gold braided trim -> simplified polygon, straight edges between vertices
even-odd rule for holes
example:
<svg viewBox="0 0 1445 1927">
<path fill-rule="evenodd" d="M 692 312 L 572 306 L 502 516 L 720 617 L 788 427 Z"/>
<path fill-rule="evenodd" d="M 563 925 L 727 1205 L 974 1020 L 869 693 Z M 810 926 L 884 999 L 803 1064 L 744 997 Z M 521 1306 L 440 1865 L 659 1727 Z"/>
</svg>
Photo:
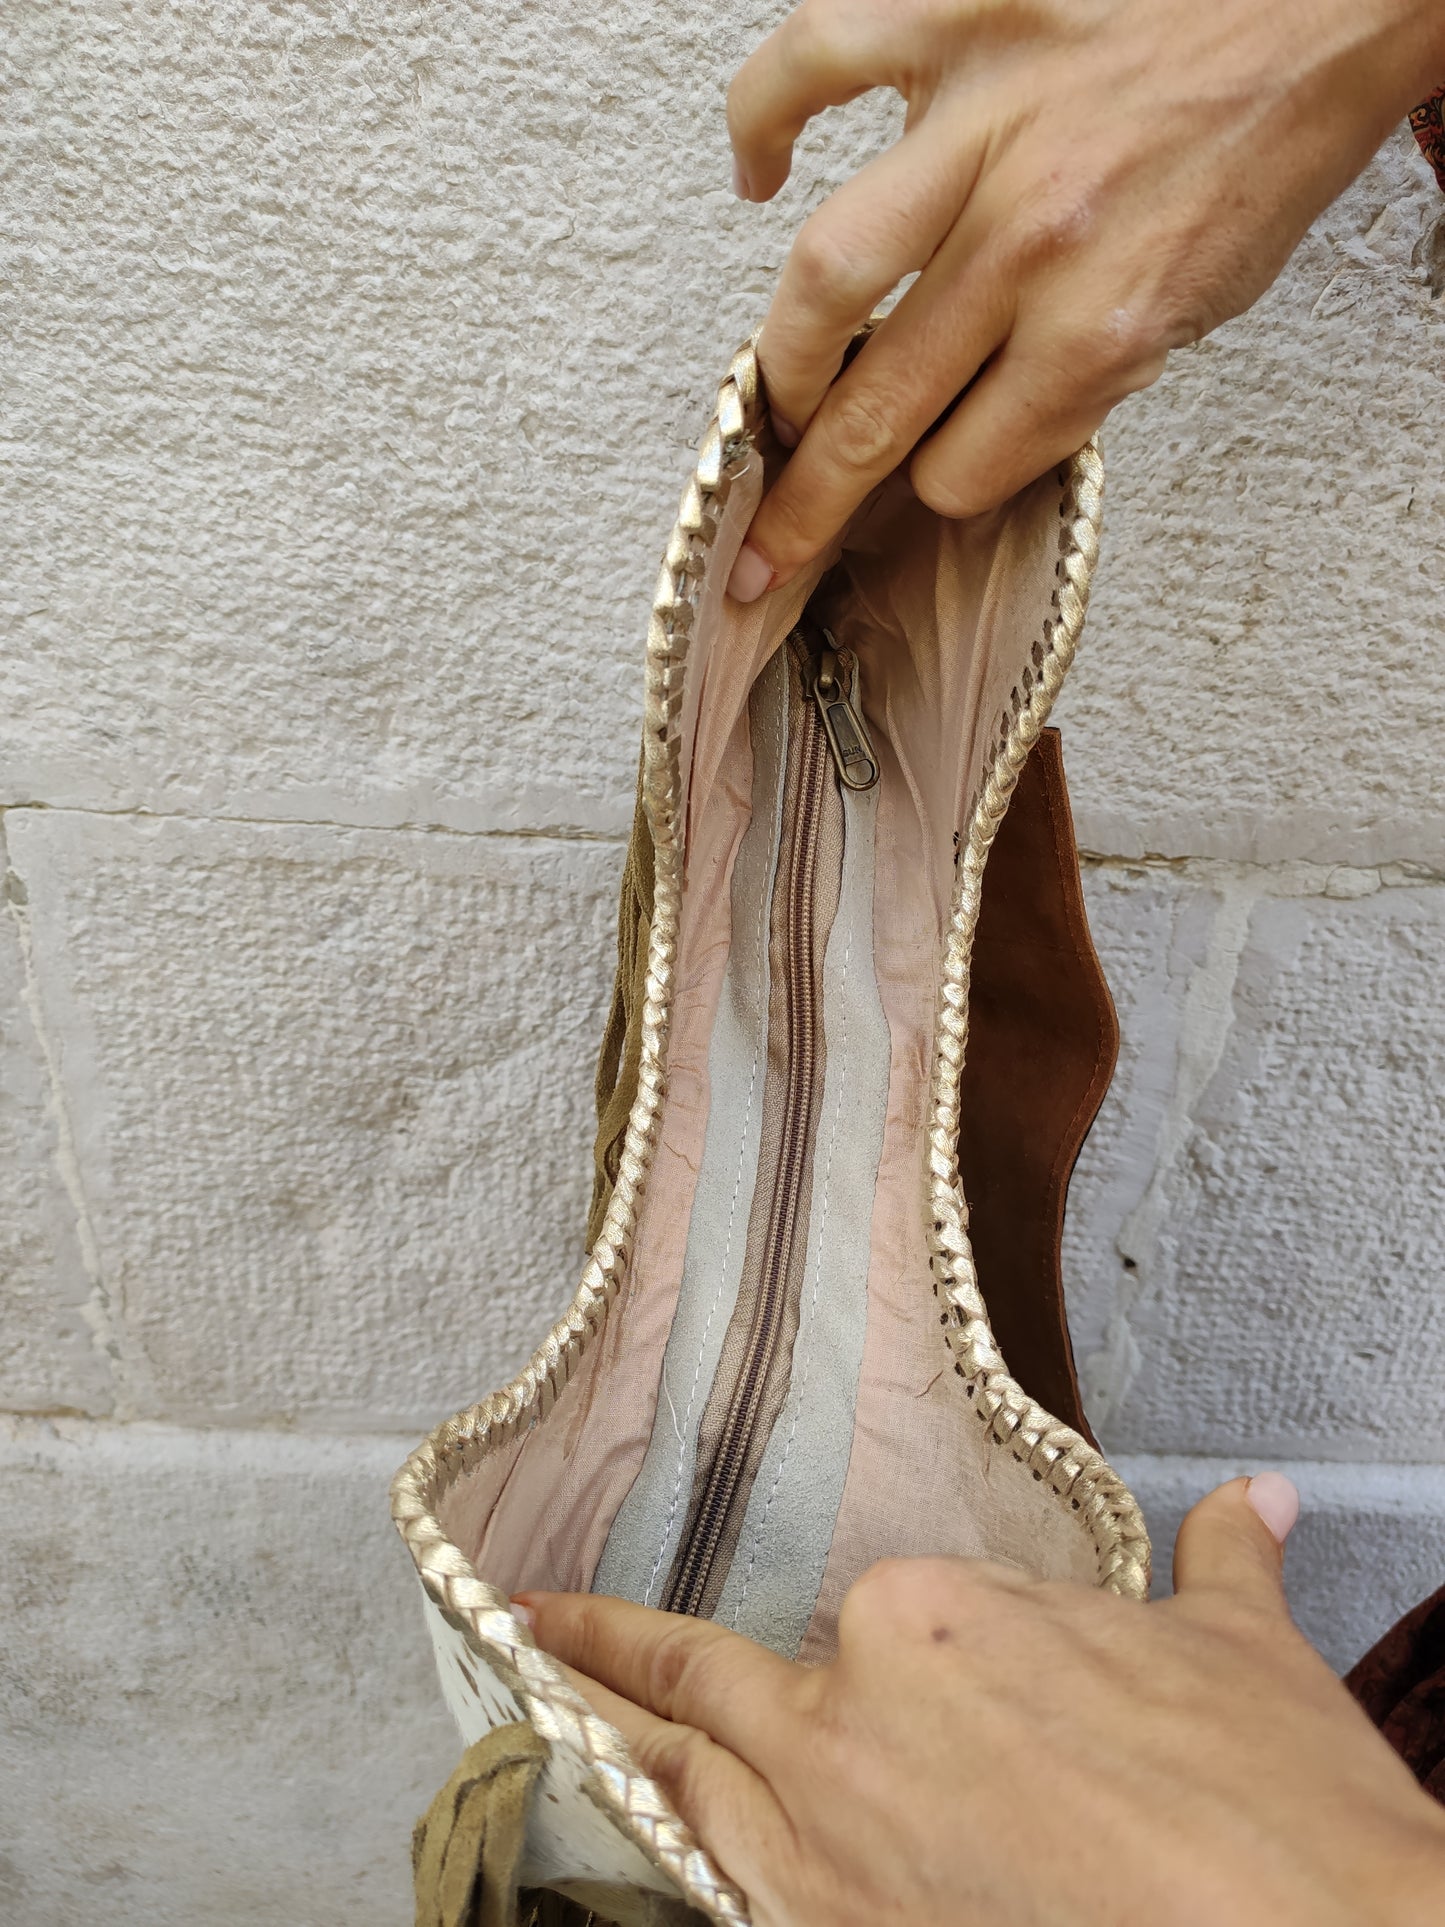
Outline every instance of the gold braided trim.
<svg viewBox="0 0 1445 1927">
<path fill-rule="evenodd" d="M 511 1613 L 506 1594 L 481 1580 L 434 1516 L 441 1495 L 487 1453 L 500 1449 L 545 1415 L 576 1369 L 621 1285 L 635 1232 L 640 1198 L 659 1132 L 675 974 L 683 872 L 680 731 L 685 666 L 708 558 L 733 482 L 750 459 L 759 422 L 759 380 L 753 341 L 734 355 L 682 500 L 658 581 L 647 637 L 642 776 L 643 800 L 655 848 L 655 906 L 649 940 L 639 1081 L 607 1214 L 572 1303 L 512 1383 L 439 1427 L 407 1461 L 392 1483 L 392 1513 L 430 1595 L 467 1641 L 515 1693 L 542 1737 L 589 1763 L 588 1791 L 619 1827 L 710 1920 L 747 1927 L 745 1898 L 719 1872 L 652 1781 L 637 1770 L 620 1735 L 572 1689 L 558 1664 L 541 1651 Z"/>
<path fill-rule="evenodd" d="M 722 386 L 663 561 L 647 635 L 642 791 L 655 848 L 655 909 L 649 941 L 639 1080 L 609 1208 L 572 1302 L 512 1383 L 439 1426 L 398 1471 L 391 1488 L 392 1513 L 425 1587 L 448 1621 L 515 1694 L 542 1737 L 588 1763 L 587 1792 L 632 1842 L 712 1921 L 748 1927 L 746 1898 L 718 1870 L 652 1781 L 636 1769 L 621 1735 L 594 1712 L 511 1613 L 506 1593 L 482 1580 L 435 1516 L 440 1497 L 486 1455 L 503 1448 L 547 1413 L 581 1360 L 625 1277 L 643 1188 L 660 1130 L 682 895 L 680 722 L 685 665 L 708 559 L 733 482 L 751 457 L 761 414 L 755 339 L 738 349 Z M 957 1160 L 960 1080 L 967 1029 L 969 967 L 987 855 L 1021 770 L 1073 659 L 1097 554 L 1102 491 L 1102 458 L 1093 442 L 1068 464 L 1055 610 L 1000 724 L 998 749 L 973 807 L 950 920 L 940 993 L 927 1154 L 933 1288 L 950 1306 L 949 1343 L 981 1418 L 1081 1519 L 1097 1550 L 1101 1583 L 1127 1596 L 1144 1597 L 1148 1587 L 1148 1542 L 1136 1502 L 1096 1450 L 1032 1401 L 1007 1371 L 995 1344 L 974 1271 Z"/>
<path fill-rule="evenodd" d="M 970 966 L 987 858 L 1026 759 L 1036 743 L 1075 655 L 1086 612 L 1102 517 L 1103 461 L 1096 437 L 1062 469 L 1059 550 L 1051 614 L 1032 646 L 1031 659 L 999 720 L 996 754 L 973 805 L 955 889 L 937 1012 L 928 1137 L 929 1245 L 935 1292 L 949 1307 L 948 1343 L 978 1417 L 988 1425 L 990 1435 L 1081 1516 L 1096 1546 L 1100 1586 L 1127 1597 L 1145 1599 L 1150 1585 L 1150 1543 L 1136 1500 L 1096 1448 L 1034 1401 L 1008 1372 L 996 1344 L 978 1283 L 968 1235 L 968 1210 L 959 1175 L 960 1091 L 968 1028 Z"/>
</svg>

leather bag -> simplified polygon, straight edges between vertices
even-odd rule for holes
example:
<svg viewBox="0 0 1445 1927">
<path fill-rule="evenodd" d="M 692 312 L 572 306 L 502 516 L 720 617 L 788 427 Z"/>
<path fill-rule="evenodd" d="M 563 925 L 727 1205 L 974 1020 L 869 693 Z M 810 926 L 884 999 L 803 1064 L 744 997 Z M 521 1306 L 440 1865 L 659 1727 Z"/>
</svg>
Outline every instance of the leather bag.
<svg viewBox="0 0 1445 1927">
<path fill-rule="evenodd" d="M 1068 1174 L 1111 1076 L 1118 1034 L 1087 929 L 1058 741 L 1045 724 L 1078 642 L 1098 546 L 1103 466 L 1093 444 L 990 516 L 954 523 L 923 507 L 900 474 L 876 491 L 817 565 L 746 607 L 725 596 L 728 574 L 767 479 L 787 456 L 770 436 L 751 342 L 732 360 L 667 548 L 648 632 L 639 808 L 621 893 L 617 984 L 602 1053 L 590 1256 L 573 1300 L 518 1377 L 433 1432 L 395 1478 L 392 1508 L 421 1580 L 443 1688 L 470 1751 L 448 1814 L 490 1781 L 479 1749 L 496 1728 L 526 1728 L 544 1744 L 518 1853 L 503 1855 L 518 1888 L 611 1922 L 748 1921 L 747 1904 L 508 1606 L 520 1589 L 594 1590 L 714 1618 L 804 1663 L 828 1658 L 847 1586 L 880 1557 L 973 1555 L 1138 1598 L 1149 1589 L 1149 1542 L 1135 1501 L 1095 1447 L 1080 1409 L 1059 1282 L 1059 1240 Z M 508 1919 L 512 1895 L 487 1894 L 479 1850 L 476 1883 L 421 1920 Z M 442 1865 L 447 1843 L 434 1831 L 422 1863 Z"/>
</svg>

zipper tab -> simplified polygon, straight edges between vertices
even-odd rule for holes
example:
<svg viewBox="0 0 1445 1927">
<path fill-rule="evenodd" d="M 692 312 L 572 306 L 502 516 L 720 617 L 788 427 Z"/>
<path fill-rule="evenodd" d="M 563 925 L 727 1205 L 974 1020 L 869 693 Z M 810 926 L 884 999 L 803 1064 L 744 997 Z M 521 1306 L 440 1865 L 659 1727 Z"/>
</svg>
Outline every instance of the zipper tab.
<svg viewBox="0 0 1445 1927">
<path fill-rule="evenodd" d="M 857 792 L 868 791 L 878 783 L 881 771 L 861 710 L 860 675 L 855 656 L 837 648 L 830 631 L 821 630 L 821 648 L 811 654 L 811 695 L 817 708 L 839 780 L 845 788 Z"/>
</svg>

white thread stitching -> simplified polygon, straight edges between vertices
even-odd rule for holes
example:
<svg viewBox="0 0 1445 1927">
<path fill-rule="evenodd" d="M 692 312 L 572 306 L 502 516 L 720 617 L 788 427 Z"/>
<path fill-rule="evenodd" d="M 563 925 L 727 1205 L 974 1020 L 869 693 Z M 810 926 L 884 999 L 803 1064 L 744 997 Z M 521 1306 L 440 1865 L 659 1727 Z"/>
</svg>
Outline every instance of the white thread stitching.
<svg viewBox="0 0 1445 1927">
<path fill-rule="evenodd" d="M 750 1120 L 767 1031 L 767 1011 L 764 1005 L 758 1030 L 740 1144 L 738 1162 L 717 1286 L 705 1323 L 684 1418 L 679 1430 L 667 1380 L 665 1360 L 661 1380 L 671 1408 L 680 1446 L 675 1481 L 658 1551 L 652 1566 L 642 1604 L 650 1605 L 678 1509 L 687 1451 L 687 1426 L 695 1403 L 708 1338 L 726 1283 L 728 1261 L 734 1237 L 736 1214 L 746 1156 Z M 770 906 L 771 892 L 766 888 L 761 892 L 755 943 L 762 944 L 765 916 Z M 773 736 L 775 717 L 769 717 L 769 735 Z M 779 782 L 784 781 L 780 755 Z"/>
<path fill-rule="evenodd" d="M 838 1091 L 830 1133 L 828 1155 L 825 1167 L 809 1313 L 810 1335 L 814 1327 L 825 1232 L 830 1200 L 830 1180 L 847 1077 L 848 1009 L 845 998 L 854 934 L 851 926 L 840 977 L 838 996 L 843 1015 L 838 1064 Z M 740 1595 L 732 1617 L 732 1626 L 736 1630 L 745 1603 L 770 1510 L 781 1483 L 801 1415 L 812 1359 L 811 1349 L 805 1355 L 792 1419 L 777 1472 L 753 1537 L 753 1546 Z"/>
</svg>

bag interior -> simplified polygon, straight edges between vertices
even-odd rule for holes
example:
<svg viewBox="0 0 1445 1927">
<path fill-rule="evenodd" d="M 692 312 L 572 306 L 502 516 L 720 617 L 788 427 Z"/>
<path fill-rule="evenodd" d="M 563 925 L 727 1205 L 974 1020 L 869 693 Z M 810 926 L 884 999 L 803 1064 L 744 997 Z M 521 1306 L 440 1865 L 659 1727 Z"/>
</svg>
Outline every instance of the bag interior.
<svg viewBox="0 0 1445 1927">
<path fill-rule="evenodd" d="M 840 1601 L 855 1578 L 881 1557 L 957 1554 L 1005 1561 L 1034 1574 L 1098 1583 L 1098 1549 L 1085 1519 L 980 1424 L 950 1349 L 929 1263 L 927 1160 L 940 973 L 961 848 L 1016 691 L 1029 691 L 1058 616 L 1060 557 L 1068 540 L 1066 472 L 1052 472 L 993 515 L 961 523 L 937 517 L 897 477 L 876 492 L 818 564 L 753 605 L 732 603 L 721 586 L 763 487 L 757 460 L 732 487 L 694 623 L 681 720 L 684 881 L 662 1121 L 623 1284 L 571 1380 L 535 1427 L 466 1470 L 438 1500 L 438 1518 L 484 1579 L 507 1590 L 598 1590 L 705 1614 L 804 1662 L 832 1656 Z M 1012 1371 L 1060 1418 L 1081 1425 L 1057 1280 L 1057 1244 L 1068 1172 L 1111 1073 L 1117 1034 L 1085 926 L 1056 739 L 1044 737 L 990 862 L 976 942 L 959 1151 L 983 1290 Z M 814 717 L 819 636 L 846 666 L 879 774 L 873 788 L 849 790 Z"/>
</svg>

